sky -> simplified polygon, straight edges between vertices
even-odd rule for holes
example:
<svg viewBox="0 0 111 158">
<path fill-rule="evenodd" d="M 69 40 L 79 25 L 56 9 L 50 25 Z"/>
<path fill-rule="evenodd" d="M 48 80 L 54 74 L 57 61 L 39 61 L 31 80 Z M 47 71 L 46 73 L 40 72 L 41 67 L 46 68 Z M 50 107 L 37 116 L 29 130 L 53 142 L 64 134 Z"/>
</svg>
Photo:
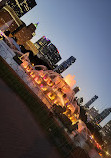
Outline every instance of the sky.
<svg viewBox="0 0 111 158">
<path fill-rule="evenodd" d="M 76 96 L 84 98 L 84 104 L 91 99 L 94 95 L 98 95 L 99 98 L 90 106 L 95 106 L 100 112 L 106 108 L 111 107 L 110 101 L 111 99 L 111 39 L 111 0 L 80 0 L 36 0 L 37 6 L 32 9 L 21 18 L 27 25 L 31 23 L 35 23 L 39 22 L 38 28 L 37 28 L 35 37 L 33 37 L 32 42 L 35 42 L 43 36 L 45 36 L 50 39 L 52 43 L 56 46 L 60 53 L 62 60 L 58 64 L 62 63 L 65 60 L 72 56 L 76 57 L 76 62 L 73 64 L 65 71 L 61 74 L 64 76 L 69 75 L 67 74 L 75 75 L 76 85 L 74 86 L 80 86 L 81 90 Z M 106 123 L 111 119 L 111 114 L 101 123 L 102 127 Z"/>
</svg>

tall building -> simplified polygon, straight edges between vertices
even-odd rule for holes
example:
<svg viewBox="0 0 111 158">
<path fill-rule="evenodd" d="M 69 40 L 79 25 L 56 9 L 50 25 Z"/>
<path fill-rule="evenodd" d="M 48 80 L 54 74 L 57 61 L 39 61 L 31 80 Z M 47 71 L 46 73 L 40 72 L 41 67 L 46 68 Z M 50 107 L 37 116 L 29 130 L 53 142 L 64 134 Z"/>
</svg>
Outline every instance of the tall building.
<svg viewBox="0 0 111 158">
<path fill-rule="evenodd" d="M 35 46 L 36 46 L 38 50 L 40 50 L 44 47 L 48 45 L 48 44 L 52 42 L 44 36 L 40 38 L 35 44 Z"/>
<path fill-rule="evenodd" d="M 111 108 L 108 108 L 104 110 L 99 114 L 95 117 L 94 121 L 97 125 L 98 124 L 106 118 L 111 112 Z"/>
<path fill-rule="evenodd" d="M 36 25 L 35 25 L 31 23 L 30 25 L 26 26 L 25 26 L 21 29 L 14 33 L 14 35 L 17 39 L 17 43 L 21 45 L 25 45 L 27 41 L 31 40 L 34 35 L 35 35 Z"/>
<path fill-rule="evenodd" d="M 10 6 L 15 12 L 19 18 L 29 11 L 30 10 L 37 5 L 35 1 L 36 0 L 7 0 L 6 4 Z"/>
<path fill-rule="evenodd" d="M 97 97 L 96 95 L 84 105 L 86 107 L 84 108 L 89 108 L 90 105 L 97 99 L 98 99 L 98 95 Z"/>
<path fill-rule="evenodd" d="M 73 90 L 75 93 L 75 94 L 79 92 L 80 91 L 80 87 L 76 86 Z"/>
<path fill-rule="evenodd" d="M 51 41 L 44 36 L 38 40 L 35 44 L 35 45 L 39 52 L 38 52 L 37 56 L 42 59 L 47 61 L 47 62 L 51 67 L 51 69 L 54 69 L 55 68 L 55 64 L 61 60 L 61 57 L 58 50 L 55 46 L 55 45 L 52 44 Z"/>
<path fill-rule="evenodd" d="M 110 151 L 111 147 L 111 119 L 100 131 L 100 132 L 102 135 L 104 141 L 104 145 L 108 151 L 108 148 L 111 155 L 111 149 Z"/>
<path fill-rule="evenodd" d="M 44 47 L 40 50 L 40 52 L 48 61 L 49 59 L 50 64 L 54 65 L 61 60 L 61 57 L 58 50 L 57 49 L 51 42 L 50 44 Z"/>
<path fill-rule="evenodd" d="M 99 113 L 98 112 L 99 110 L 94 107 L 92 107 L 92 108 L 87 110 L 88 122 L 91 122 L 93 119 L 94 121 L 94 119 Z"/>
<path fill-rule="evenodd" d="M 111 139 L 111 120 L 99 131 L 101 132 L 103 137 L 107 138 L 109 141 Z M 109 138 L 110 135 L 110 139 Z"/>
<path fill-rule="evenodd" d="M 76 58 L 72 56 L 58 66 L 54 69 L 54 71 L 60 74 L 61 73 L 67 69 L 68 67 L 72 65 L 72 62 L 73 64 L 76 60 Z"/>
<path fill-rule="evenodd" d="M 19 28 L 23 28 L 21 27 L 25 26 L 25 23 L 18 18 L 18 16 L 17 16 L 12 8 L 8 6 L 4 6 L 0 11 L 0 27 L 5 28 L 4 30 L 9 30 L 11 33 L 15 31 Z"/>
<path fill-rule="evenodd" d="M 89 113 L 92 117 L 93 120 L 99 113 L 98 114 L 99 110 L 94 107 L 93 107 L 88 111 L 88 115 Z"/>
</svg>

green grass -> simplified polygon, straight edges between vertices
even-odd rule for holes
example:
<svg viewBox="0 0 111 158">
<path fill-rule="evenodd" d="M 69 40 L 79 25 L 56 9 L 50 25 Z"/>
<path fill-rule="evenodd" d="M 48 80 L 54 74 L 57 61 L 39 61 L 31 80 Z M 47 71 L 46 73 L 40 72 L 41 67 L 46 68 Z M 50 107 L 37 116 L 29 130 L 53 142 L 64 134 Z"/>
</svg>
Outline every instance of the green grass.
<svg viewBox="0 0 111 158">
<path fill-rule="evenodd" d="M 69 153 L 72 148 L 72 144 L 64 134 L 63 128 L 62 130 L 56 123 L 54 117 L 49 115 L 49 111 L 45 104 L 34 94 L 31 90 L 19 77 L 8 65 L 0 56 L 0 76 L 13 91 L 23 100 L 28 108 L 29 108 L 33 115 L 35 119 L 41 126 L 44 130 L 44 131 L 52 142 L 54 143 L 62 155 L 64 157 L 68 156 L 67 154 Z M 52 130 L 50 131 L 49 132 L 49 127 Z"/>
</svg>

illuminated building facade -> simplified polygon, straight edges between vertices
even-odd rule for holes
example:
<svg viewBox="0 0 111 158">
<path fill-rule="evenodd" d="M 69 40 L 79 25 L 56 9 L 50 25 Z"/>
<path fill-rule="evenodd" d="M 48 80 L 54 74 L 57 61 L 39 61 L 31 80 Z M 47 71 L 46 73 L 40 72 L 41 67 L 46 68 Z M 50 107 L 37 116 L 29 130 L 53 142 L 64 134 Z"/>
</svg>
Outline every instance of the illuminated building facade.
<svg viewBox="0 0 111 158">
<path fill-rule="evenodd" d="M 55 65 L 57 62 L 61 60 L 61 57 L 56 47 L 51 43 L 47 46 L 43 47 L 40 51 L 41 54 L 49 61 L 51 65 Z"/>
<path fill-rule="evenodd" d="M 35 25 L 31 23 L 30 25 L 26 26 L 25 26 L 21 29 L 15 33 L 14 34 L 14 35 L 17 39 L 17 43 L 21 45 L 25 45 L 26 42 L 30 40 L 31 40 L 31 38 L 35 35 L 35 31 L 36 29 Z"/>
<path fill-rule="evenodd" d="M 19 18 L 29 11 L 30 10 L 35 6 L 37 5 L 35 1 L 36 0 L 7 0 L 7 3 L 6 4 L 10 6 L 15 12 Z"/>
<path fill-rule="evenodd" d="M 55 68 L 55 64 L 61 60 L 61 57 L 58 50 L 51 42 L 51 41 L 44 36 L 38 40 L 35 44 L 35 45 L 38 50 L 39 51 L 37 55 L 38 55 L 38 57 L 46 61 L 48 61 L 46 62 L 50 65 L 51 69 L 54 69 Z"/>
<path fill-rule="evenodd" d="M 104 110 L 99 114 L 95 117 L 94 121 L 97 125 L 98 124 L 106 118 L 111 112 L 111 108 L 108 108 Z"/>
<path fill-rule="evenodd" d="M 29 42 L 28 40 L 24 46 L 26 48 L 24 49 L 31 50 L 35 56 L 36 55 L 38 54 L 38 50 L 34 44 L 34 42 L 33 44 L 29 39 Z"/>
<path fill-rule="evenodd" d="M 100 132 L 102 135 L 104 142 L 104 146 L 109 152 L 111 155 L 111 149 L 110 151 L 111 147 L 111 119 L 100 131 Z"/>
<path fill-rule="evenodd" d="M 25 26 L 24 22 L 21 21 L 15 13 L 13 9 L 8 6 L 4 6 L 0 11 L 0 27 L 4 26 L 4 28 L 8 28 L 5 30 L 8 30 L 12 33 L 13 32 L 19 28 L 23 28 L 21 27 Z"/>
<path fill-rule="evenodd" d="M 61 73 L 64 71 L 75 62 L 76 58 L 72 56 L 58 66 L 54 69 L 54 71 L 60 74 Z"/>
<path fill-rule="evenodd" d="M 46 46 L 50 43 L 52 42 L 44 36 L 40 38 L 35 44 L 35 45 L 39 51 L 44 47 Z"/>
<path fill-rule="evenodd" d="M 99 131 L 102 133 L 103 137 L 107 138 L 105 139 L 111 140 L 111 120 Z M 110 139 L 109 138 L 110 136 Z"/>
<path fill-rule="evenodd" d="M 84 105 L 86 107 L 84 108 L 89 108 L 90 105 L 97 99 L 98 99 L 98 95 L 97 97 L 96 95 Z"/>
</svg>

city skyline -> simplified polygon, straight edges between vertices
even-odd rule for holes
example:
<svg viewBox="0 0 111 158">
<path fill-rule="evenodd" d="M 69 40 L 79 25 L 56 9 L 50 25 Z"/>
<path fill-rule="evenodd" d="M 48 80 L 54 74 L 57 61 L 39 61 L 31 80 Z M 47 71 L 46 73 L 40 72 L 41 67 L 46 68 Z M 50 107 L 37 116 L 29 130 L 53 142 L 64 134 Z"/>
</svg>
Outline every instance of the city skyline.
<svg viewBox="0 0 111 158">
<path fill-rule="evenodd" d="M 40 2 L 36 0 L 38 6 L 29 11 L 21 18 L 18 17 L 12 8 L 7 5 L 0 10 L 1 14 L 0 23 L 2 29 L 1 32 L 1 39 L 0 43 L 1 49 L 0 53 L 1 77 L 6 83 L 23 101 L 33 114 L 37 117 L 37 121 L 39 120 L 42 126 L 51 136 L 55 141 L 58 139 L 57 147 L 64 143 L 63 150 L 63 155 L 67 156 L 74 157 L 74 151 L 77 151 L 75 147 L 79 147 L 85 151 L 89 157 L 107 157 L 111 156 L 110 149 L 110 135 L 111 130 L 109 130 L 111 119 L 110 91 L 110 82 L 111 74 L 110 69 L 111 65 L 110 60 L 110 27 L 111 22 L 110 18 L 111 14 L 110 7 L 104 1 L 100 2 L 88 2 L 88 0 L 78 2 L 70 0 L 69 2 L 64 1 L 64 3 L 57 1 L 55 2 L 42 0 Z M 14 111 L 11 110 L 9 115 L 14 115 Z M 14 123 L 11 123 L 10 129 L 14 127 Z M 7 28 L 3 27 L 7 24 Z M 5 108 L 8 104 L 4 104 Z M 11 148 L 9 144 L 7 148 Z"/>
<path fill-rule="evenodd" d="M 111 78 L 110 67 L 111 67 L 110 60 L 110 44 L 111 40 L 110 36 L 111 32 L 110 31 L 111 21 L 110 19 L 111 15 L 110 6 L 111 2 L 109 0 L 106 4 L 104 1 L 98 1 L 88 2 L 87 0 L 83 1 L 69 1 L 71 2 L 64 1 L 64 3 L 58 1 L 54 2 L 50 0 L 47 1 L 43 0 L 42 1 L 36 0 L 36 3 L 39 4 L 21 18 L 28 26 L 31 22 L 35 23 L 39 21 L 40 23 L 36 32 L 36 36 L 32 40 L 34 43 L 44 35 L 52 41 L 59 51 L 62 58 L 61 63 L 68 58 L 73 55 L 77 59 L 75 63 L 62 74 L 64 76 L 69 75 L 67 74 L 75 75 L 76 85 L 80 87 L 81 91 L 76 95 L 80 97 L 84 96 L 84 104 L 94 96 L 95 94 L 99 96 L 99 99 L 91 105 L 99 109 L 100 113 L 104 109 L 110 107 L 110 91 L 111 87 L 110 82 Z M 108 122 L 111 118 L 111 113 L 109 117 Z"/>
</svg>

